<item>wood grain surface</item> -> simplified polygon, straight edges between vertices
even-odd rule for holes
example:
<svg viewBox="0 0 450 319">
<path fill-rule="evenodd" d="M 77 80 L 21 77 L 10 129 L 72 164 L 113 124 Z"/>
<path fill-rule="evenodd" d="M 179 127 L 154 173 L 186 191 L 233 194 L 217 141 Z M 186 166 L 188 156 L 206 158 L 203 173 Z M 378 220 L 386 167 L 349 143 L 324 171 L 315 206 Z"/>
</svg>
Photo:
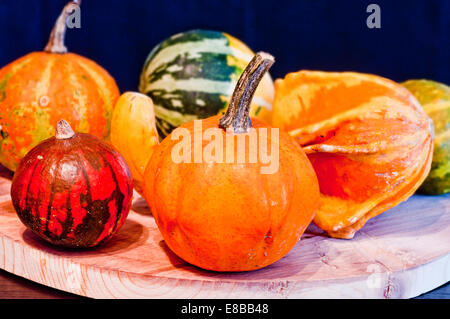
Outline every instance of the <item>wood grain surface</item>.
<svg viewBox="0 0 450 319">
<path fill-rule="evenodd" d="M 450 196 L 414 196 L 408 201 L 373 219 L 352 240 L 330 239 L 312 224 L 300 241 L 289 254 L 276 263 L 258 271 L 235 273 L 220 273 L 204 271 L 186 263 L 173 254 L 165 244 L 143 199 L 136 194 L 132 211 L 123 228 L 112 239 L 96 249 L 82 250 L 65 250 L 53 247 L 39 239 L 20 223 L 12 206 L 9 195 L 10 182 L 7 174 L 2 173 L 4 177 L 0 177 L 0 267 L 8 272 L 48 286 L 79 295 L 97 298 L 403 298 L 415 297 L 450 281 Z"/>
<path fill-rule="evenodd" d="M 84 299 L 85 297 L 69 293 L 42 285 L 12 274 L 0 269 L 0 299 Z M 431 291 L 415 297 L 415 299 L 450 299 L 450 282 Z"/>
</svg>

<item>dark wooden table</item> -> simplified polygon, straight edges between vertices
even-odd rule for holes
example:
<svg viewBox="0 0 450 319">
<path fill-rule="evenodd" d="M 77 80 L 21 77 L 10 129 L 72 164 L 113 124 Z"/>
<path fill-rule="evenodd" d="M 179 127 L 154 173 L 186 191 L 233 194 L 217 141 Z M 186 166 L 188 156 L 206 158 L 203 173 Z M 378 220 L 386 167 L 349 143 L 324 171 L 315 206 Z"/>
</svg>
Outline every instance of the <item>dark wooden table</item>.
<svg viewBox="0 0 450 319">
<path fill-rule="evenodd" d="M 47 287 L 11 274 L 0 269 L 0 299 L 71 299 L 84 298 L 79 296 L 68 293 Z M 448 283 L 432 291 L 422 295 L 416 298 L 423 299 L 450 299 L 450 283 Z"/>
<path fill-rule="evenodd" d="M 20 277 L 9 273 L 3 270 L 0 270 L 0 299 L 67 299 L 82 298 L 82 297 L 44 286 Z"/>
</svg>

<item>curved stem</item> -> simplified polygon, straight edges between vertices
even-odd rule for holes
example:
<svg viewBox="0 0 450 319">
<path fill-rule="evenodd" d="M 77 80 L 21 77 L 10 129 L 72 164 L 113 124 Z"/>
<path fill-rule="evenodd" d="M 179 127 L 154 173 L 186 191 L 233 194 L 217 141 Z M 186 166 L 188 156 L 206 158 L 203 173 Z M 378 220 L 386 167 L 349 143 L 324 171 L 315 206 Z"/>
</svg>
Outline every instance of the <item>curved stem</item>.
<svg viewBox="0 0 450 319">
<path fill-rule="evenodd" d="M 57 140 L 64 139 L 68 139 L 73 137 L 74 135 L 75 137 L 75 133 L 71 127 L 68 122 L 63 119 L 59 121 L 58 122 L 56 128 L 55 136 Z"/>
<path fill-rule="evenodd" d="M 262 52 L 258 52 L 249 63 L 242 74 L 234 90 L 229 106 L 225 115 L 220 119 L 219 124 L 221 128 L 225 129 L 231 126 L 233 129 L 234 133 L 248 133 L 251 127 L 251 122 L 249 114 L 251 101 L 258 85 L 265 74 L 273 64 L 275 62 L 274 57 L 267 53 Z"/>
<path fill-rule="evenodd" d="M 64 41 L 66 29 L 66 22 L 67 18 L 75 9 L 77 7 L 81 5 L 81 0 L 73 0 L 65 5 L 53 28 L 48 42 L 44 50 L 45 52 L 54 53 L 67 53 L 67 48 L 64 44 Z"/>
</svg>

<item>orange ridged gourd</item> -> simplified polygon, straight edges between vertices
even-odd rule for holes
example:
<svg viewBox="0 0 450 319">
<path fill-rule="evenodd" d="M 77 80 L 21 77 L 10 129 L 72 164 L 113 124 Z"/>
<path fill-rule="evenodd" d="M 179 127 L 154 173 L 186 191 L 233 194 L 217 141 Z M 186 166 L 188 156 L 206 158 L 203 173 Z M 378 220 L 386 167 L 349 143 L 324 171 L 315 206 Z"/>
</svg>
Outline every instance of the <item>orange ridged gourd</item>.
<svg viewBox="0 0 450 319">
<path fill-rule="evenodd" d="M 331 236 L 339 238 L 352 238 L 355 234 L 367 221 L 410 197 L 425 179 L 430 169 L 433 151 L 433 129 L 432 122 L 413 95 L 400 85 L 390 80 L 374 75 L 349 72 L 338 73 L 313 71 L 298 71 L 276 81 L 276 91 L 273 116 L 273 125 L 289 132 L 303 148 L 311 162 L 319 179 L 321 195 L 321 203 L 314 222 Z"/>
<path fill-rule="evenodd" d="M 119 90 L 113 78 L 100 66 L 93 61 L 73 53 L 67 53 L 67 49 L 64 45 L 65 22 L 68 15 L 77 4 L 69 2 L 64 8 L 54 27 L 48 44 L 43 52 L 32 52 L 14 61 L 0 69 L 0 163 L 10 169 L 15 170 L 21 160 L 29 150 L 43 140 L 52 136 L 56 124 L 59 119 L 64 118 L 68 120 L 76 131 L 92 134 L 101 138 L 106 138 L 109 134 L 111 116 L 114 104 L 119 95 Z"/>
</svg>

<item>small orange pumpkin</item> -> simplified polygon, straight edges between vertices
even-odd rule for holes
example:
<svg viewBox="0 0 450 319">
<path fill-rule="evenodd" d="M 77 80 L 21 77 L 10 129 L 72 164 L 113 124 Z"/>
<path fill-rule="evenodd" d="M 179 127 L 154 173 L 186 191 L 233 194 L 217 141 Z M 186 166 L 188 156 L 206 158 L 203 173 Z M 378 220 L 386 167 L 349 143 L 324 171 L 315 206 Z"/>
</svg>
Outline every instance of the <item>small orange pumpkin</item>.
<svg viewBox="0 0 450 319">
<path fill-rule="evenodd" d="M 226 114 L 222 119 L 218 116 L 183 124 L 172 132 L 155 150 L 147 166 L 144 177 L 144 194 L 166 243 L 179 257 L 192 264 L 205 269 L 219 271 L 246 271 L 262 268 L 278 260 L 288 253 L 297 242 L 313 217 L 319 200 L 318 182 L 311 165 L 303 151 L 290 136 L 255 119 L 249 119 L 249 107 L 255 90 L 260 80 L 273 62 L 273 56 L 259 52 L 251 61 L 239 79 Z M 271 155 L 278 154 L 278 170 L 262 173 L 268 162 L 259 156 L 250 160 L 255 154 L 250 145 L 252 137 L 258 140 L 258 147 L 271 145 Z M 248 141 L 249 148 L 239 146 L 239 138 Z M 215 160 L 205 159 L 209 149 Z M 186 148 L 181 152 L 178 146 L 185 141 Z M 179 161 L 178 156 L 184 157 L 185 161 Z M 199 141 L 195 136 L 201 136 L 205 137 Z M 196 158 L 201 152 L 203 159 Z"/>
<path fill-rule="evenodd" d="M 55 125 L 59 119 L 64 118 L 70 122 L 76 131 L 92 134 L 101 138 L 106 138 L 109 134 L 111 116 L 114 104 L 119 95 L 119 90 L 114 80 L 107 71 L 91 60 L 72 53 L 67 53 L 67 49 L 64 44 L 64 38 L 66 27 L 66 19 L 77 4 L 70 1 L 64 8 L 56 23 L 44 52 L 32 52 L 14 61 L 0 69 L 0 163 L 14 171 L 19 162 L 29 150 L 43 140 L 52 136 Z"/>
<path fill-rule="evenodd" d="M 300 71 L 288 74 L 284 79 L 275 81 L 276 89 L 273 117 L 273 124 L 287 130 L 291 136 L 295 137 L 310 159 L 318 177 L 321 193 L 321 203 L 314 222 L 331 236 L 339 238 L 352 238 L 355 234 L 367 221 L 410 197 L 425 179 L 430 169 L 433 151 L 433 129 L 431 120 L 411 93 L 397 83 L 375 75 L 347 72 L 340 73 L 312 71 Z"/>
</svg>

